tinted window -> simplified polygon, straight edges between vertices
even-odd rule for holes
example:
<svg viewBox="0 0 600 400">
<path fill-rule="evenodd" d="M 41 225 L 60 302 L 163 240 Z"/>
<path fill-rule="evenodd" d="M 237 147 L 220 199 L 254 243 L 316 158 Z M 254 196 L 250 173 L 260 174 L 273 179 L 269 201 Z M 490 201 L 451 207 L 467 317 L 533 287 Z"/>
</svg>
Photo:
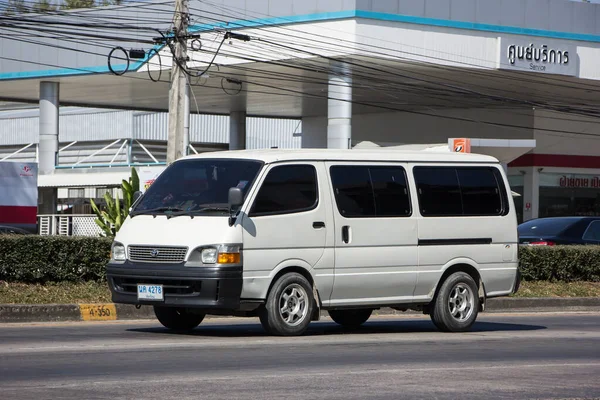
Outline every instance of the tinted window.
<svg viewBox="0 0 600 400">
<path fill-rule="evenodd" d="M 410 202 L 404 169 L 400 168 L 377 167 L 373 168 L 369 168 L 375 203 L 375 211 L 377 216 L 406 216 L 411 214 Z"/>
<path fill-rule="evenodd" d="M 459 184 L 455 168 L 435 167 L 416 167 L 414 170 L 415 181 L 417 185 L 420 206 L 422 215 L 427 216 L 462 215 L 463 211 Z"/>
<path fill-rule="evenodd" d="M 502 203 L 500 193 L 499 186 L 493 171 L 490 169 L 479 168 L 475 169 L 457 169 L 458 179 L 461 192 L 464 215 L 499 215 L 502 211 Z"/>
<path fill-rule="evenodd" d="M 309 165 L 288 165 L 271 168 L 260 189 L 250 215 L 278 214 L 305 211 L 315 207 L 317 202 L 317 186 L 316 171 L 314 167 Z"/>
<path fill-rule="evenodd" d="M 551 218 L 547 219 L 537 219 L 528 221 L 518 226 L 518 232 L 520 236 L 534 236 L 538 237 L 545 236 L 555 236 L 560 234 L 579 221 L 579 219 L 573 218 Z"/>
<path fill-rule="evenodd" d="M 134 213 L 142 213 L 146 211 L 161 209 L 157 212 L 168 212 L 168 209 L 180 209 L 186 211 L 201 213 L 214 213 L 216 209 L 226 209 L 220 213 L 227 213 L 228 199 L 228 192 L 230 187 L 240 187 L 246 196 L 263 163 L 255 161 L 235 160 L 197 159 L 176 162 L 169 166 L 148 189 L 135 208 Z"/>
<path fill-rule="evenodd" d="M 346 217 L 375 216 L 375 204 L 369 176 L 369 171 L 367 167 L 357 166 L 333 166 L 330 170 L 336 201 L 340 214 Z"/>
<path fill-rule="evenodd" d="M 600 221 L 592 221 L 585 233 L 583 237 L 583 239 L 587 240 L 600 241 Z"/>
<path fill-rule="evenodd" d="M 339 212 L 345 217 L 386 217 L 407 216 L 411 214 L 410 201 L 406 181 L 405 169 L 398 167 L 351 166 L 333 166 L 330 170 L 335 197 Z"/>
<path fill-rule="evenodd" d="M 500 175 L 497 169 L 485 167 L 415 167 L 414 174 L 418 192 L 422 216 L 480 216 L 501 215 L 507 211 L 508 202 L 506 191 L 502 189 Z"/>
</svg>

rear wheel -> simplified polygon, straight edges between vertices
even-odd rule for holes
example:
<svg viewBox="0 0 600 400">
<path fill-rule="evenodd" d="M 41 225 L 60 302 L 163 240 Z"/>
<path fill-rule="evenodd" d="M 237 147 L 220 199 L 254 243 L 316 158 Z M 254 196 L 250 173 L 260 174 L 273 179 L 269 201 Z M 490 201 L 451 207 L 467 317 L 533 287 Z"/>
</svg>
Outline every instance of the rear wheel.
<svg viewBox="0 0 600 400">
<path fill-rule="evenodd" d="M 170 307 L 158 306 L 154 306 L 154 311 L 157 318 L 162 325 L 169 329 L 180 331 L 192 330 L 200 324 L 204 318 L 206 314 L 200 314 L 192 313 L 183 308 Z"/>
<path fill-rule="evenodd" d="M 328 311 L 329 314 L 333 321 L 342 326 L 346 328 L 357 328 L 363 324 L 368 320 L 372 313 L 372 309 L 354 309 L 350 310 L 332 310 Z"/>
<path fill-rule="evenodd" d="M 289 336 L 302 335 L 307 329 L 310 323 L 314 308 L 314 300 L 312 296 L 312 287 L 305 277 L 297 273 L 289 273 L 280 277 L 274 284 L 270 291 L 264 306 L 259 312 L 259 316 L 262 326 L 267 332 L 274 335 Z"/>
<path fill-rule="evenodd" d="M 442 331 L 449 332 L 463 332 L 469 330 L 475 321 L 477 317 L 479 309 L 479 300 L 477 286 L 472 277 L 468 274 L 464 272 L 456 272 L 448 277 L 443 283 L 437 295 L 432 304 L 430 316 L 436 327 Z"/>
</svg>

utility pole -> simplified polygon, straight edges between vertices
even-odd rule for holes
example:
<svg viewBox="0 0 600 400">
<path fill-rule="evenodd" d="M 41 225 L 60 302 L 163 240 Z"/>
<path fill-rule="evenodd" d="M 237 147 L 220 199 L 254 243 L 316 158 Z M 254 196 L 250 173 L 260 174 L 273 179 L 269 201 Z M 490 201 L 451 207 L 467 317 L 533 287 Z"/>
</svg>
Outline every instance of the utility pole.
<svg viewBox="0 0 600 400">
<path fill-rule="evenodd" d="M 186 122 L 188 118 L 185 112 L 189 113 L 189 107 L 186 107 L 187 87 L 186 73 L 187 51 L 188 27 L 189 16 L 188 9 L 188 0 L 176 0 L 175 5 L 174 26 L 174 44 L 171 48 L 175 50 L 171 70 L 171 84 L 169 98 L 168 134 L 167 153 L 167 165 L 187 154 L 187 149 L 184 148 L 186 140 L 184 139 Z"/>
</svg>

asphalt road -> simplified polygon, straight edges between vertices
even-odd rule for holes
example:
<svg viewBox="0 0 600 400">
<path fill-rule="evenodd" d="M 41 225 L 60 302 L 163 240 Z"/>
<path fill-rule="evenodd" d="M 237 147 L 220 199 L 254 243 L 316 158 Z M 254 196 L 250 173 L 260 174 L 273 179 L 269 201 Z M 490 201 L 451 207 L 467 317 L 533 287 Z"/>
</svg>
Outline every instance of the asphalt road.
<svg viewBox="0 0 600 400">
<path fill-rule="evenodd" d="M 374 317 L 358 332 L 346 332 L 329 321 L 314 323 L 305 337 L 283 338 L 266 336 L 255 319 L 209 319 L 190 334 L 172 334 L 152 322 L 10 324 L 0 325 L 0 398 L 9 400 L 30 399 L 242 399 L 416 399 L 567 399 L 600 398 L 600 313 L 567 313 L 561 314 L 481 315 L 472 332 L 460 334 L 438 333 L 426 316 Z"/>
</svg>

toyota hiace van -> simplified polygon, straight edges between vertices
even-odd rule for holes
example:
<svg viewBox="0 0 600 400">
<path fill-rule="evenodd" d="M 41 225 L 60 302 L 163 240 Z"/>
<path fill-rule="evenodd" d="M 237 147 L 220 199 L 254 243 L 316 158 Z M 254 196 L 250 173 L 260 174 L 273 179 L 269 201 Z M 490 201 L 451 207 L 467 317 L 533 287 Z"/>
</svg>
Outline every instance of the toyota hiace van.
<svg viewBox="0 0 600 400">
<path fill-rule="evenodd" d="M 337 324 L 354 329 L 368 320 L 374 310 L 384 307 L 424 312 L 441 331 L 468 331 L 489 298 L 514 294 L 519 287 L 517 221 L 511 193 L 504 169 L 496 159 L 484 155 L 379 149 L 371 150 L 270 150 L 216 152 L 184 157 L 169 165 L 132 207 L 113 244 L 107 274 L 113 302 L 152 306 L 160 323 L 171 330 L 186 330 L 196 328 L 207 314 L 258 316 L 266 331 L 275 335 L 301 335 L 324 309 Z"/>
</svg>

